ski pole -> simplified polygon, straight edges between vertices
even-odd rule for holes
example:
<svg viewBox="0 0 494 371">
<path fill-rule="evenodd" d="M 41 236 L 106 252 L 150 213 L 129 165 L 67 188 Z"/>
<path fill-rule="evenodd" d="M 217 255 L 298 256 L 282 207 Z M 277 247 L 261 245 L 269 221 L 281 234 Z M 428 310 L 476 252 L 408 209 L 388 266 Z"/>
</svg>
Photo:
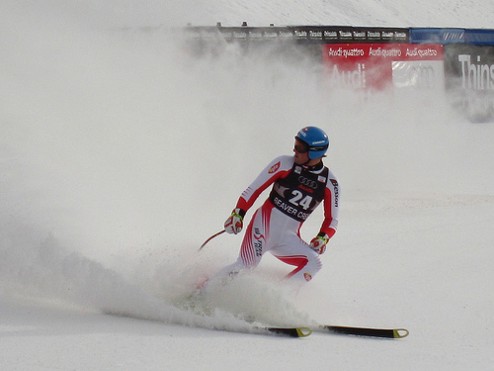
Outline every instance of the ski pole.
<svg viewBox="0 0 494 371">
<path fill-rule="evenodd" d="M 200 246 L 199 251 L 206 245 L 209 241 L 225 232 L 224 228 L 223 230 L 220 231 L 216 233 L 211 236 Z"/>
</svg>

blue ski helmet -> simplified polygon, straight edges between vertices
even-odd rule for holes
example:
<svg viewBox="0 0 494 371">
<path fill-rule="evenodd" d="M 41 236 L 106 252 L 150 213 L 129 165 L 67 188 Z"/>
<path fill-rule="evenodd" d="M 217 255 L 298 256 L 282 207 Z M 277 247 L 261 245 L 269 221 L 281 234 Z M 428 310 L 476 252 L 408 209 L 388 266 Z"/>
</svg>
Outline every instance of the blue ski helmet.
<svg viewBox="0 0 494 371">
<path fill-rule="evenodd" d="M 295 137 L 295 138 L 304 143 L 308 146 L 308 156 L 310 160 L 320 158 L 324 156 L 326 152 L 330 145 L 328 137 L 325 132 L 321 129 L 316 127 L 311 126 L 307 126 L 299 131 Z"/>
</svg>

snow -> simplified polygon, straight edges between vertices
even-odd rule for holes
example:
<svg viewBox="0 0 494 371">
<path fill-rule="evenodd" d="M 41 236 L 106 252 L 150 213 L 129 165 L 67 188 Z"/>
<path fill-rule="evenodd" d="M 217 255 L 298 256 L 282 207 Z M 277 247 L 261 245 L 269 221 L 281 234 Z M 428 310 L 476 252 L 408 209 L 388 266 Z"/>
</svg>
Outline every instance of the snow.
<svg viewBox="0 0 494 371">
<path fill-rule="evenodd" d="M 167 1 L 45 2 L 5 0 L 0 5 L 0 95 L 0 365 L 3 370 L 183 370 L 246 369 L 423 370 L 486 370 L 492 367 L 494 305 L 491 226 L 494 222 L 493 123 L 472 124 L 459 115 L 438 91 L 395 91 L 363 97 L 351 92 L 330 90 L 310 62 L 291 64 L 268 55 L 239 57 L 236 47 L 228 47 L 222 57 L 195 60 L 169 39 L 168 32 L 136 32 L 137 27 L 197 25 L 239 25 L 243 20 L 254 26 L 302 24 L 377 26 L 492 27 L 493 1 L 355 1 L 340 3 L 317 0 L 293 1 Z M 309 122 L 326 128 L 332 143 L 327 160 L 342 184 L 340 228 L 322 259 L 324 267 L 311 283 L 298 290 L 280 281 L 288 268 L 267 255 L 257 270 L 211 292 L 207 317 L 181 307 L 195 282 L 236 259 L 241 236 L 219 235 L 198 254 L 197 247 L 220 228 L 239 194 L 270 159 L 291 151 L 294 133 Z M 383 340 L 315 333 L 301 340 L 255 334 L 243 317 L 277 325 L 320 323 L 343 325 L 409 328 L 410 336 L 399 340 Z M 308 240 L 318 231 L 322 210 L 305 224 L 301 235 Z"/>
</svg>

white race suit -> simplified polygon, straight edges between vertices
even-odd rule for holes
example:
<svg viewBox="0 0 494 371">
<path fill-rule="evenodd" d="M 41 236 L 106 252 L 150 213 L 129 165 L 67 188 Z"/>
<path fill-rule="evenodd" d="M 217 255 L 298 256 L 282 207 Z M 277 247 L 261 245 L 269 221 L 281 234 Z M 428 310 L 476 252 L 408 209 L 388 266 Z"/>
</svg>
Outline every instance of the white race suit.
<svg viewBox="0 0 494 371">
<path fill-rule="evenodd" d="M 261 193 L 271 185 L 273 185 L 270 195 L 260 208 L 256 210 L 246 229 L 237 261 L 233 264 L 227 267 L 223 271 L 235 272 L 247 268 L 252 269 L 258 265 L 264 253 L 268 251 L 280 260 L 296 268 L 287 275 L 291 278 L 310 281 L 321 268 L 321 264 L 318 253 L 311 249 L 309 245 L 300 238 L 300 229 L 303 223 L 321 201 L 324 206 L 324 218 L 320 230 L 331 238 L 336 233 L 338 221 L 339 197 L 340 192 L 338 182 L 333 172 L 321 163 L 312 168 L 296 164 L 293 156 L 279 156 L 272 161 L 266 167 L 239 197 L 236 207 L 244 211 L 249 210 Z"/>
</svg>

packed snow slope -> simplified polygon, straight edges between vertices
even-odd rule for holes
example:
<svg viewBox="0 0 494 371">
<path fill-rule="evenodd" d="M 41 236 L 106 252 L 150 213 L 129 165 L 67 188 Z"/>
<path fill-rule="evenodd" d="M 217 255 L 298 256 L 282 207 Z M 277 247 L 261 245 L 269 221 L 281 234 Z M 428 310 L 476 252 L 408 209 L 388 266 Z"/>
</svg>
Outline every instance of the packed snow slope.
<svg viewBox="0 0 494 371">
<path fill-rule="evenodd" d="M 195 58 L 185 51 L 178 35 L 168 30 L 189 23 L 197 25 L 239 25 L 243 20 L 254 26 L 308 24 L 368 26 L 492 27 L 493 1 L 343 1 L 174 1 L 2 1 L 0 5 L 0 365 L 3 370 L 135 370 L 298 369 L 329 370 L 489 370 L 493 365 L 494 260 L 492 229 L 494 222 L 494 123 L 471 124 L 454 110 L 440 91 L 393 91 L 366 96 L 331 89 L 311 61 L 292 63 L 269 53 L 243 56 L 235 46 L 228 46 L 222 56 Z M 195 283 L 236 259 L 241 236 L 221 235 L 199 254 L 196 250 L 203 240 L 220 229 L 240 193 L 272 157 L 291 153 L 295 132 L 309 123 L 325 128 L 332 143 L 325 162 L 338 176 L 342 187 L 340 228 L 322 259 L 324 267 L 311 283 L 297 291 L 281 279 L 290 269 L 267 255 L 256 271 L 242 276 L 225 286 L 213 287 L 205 303 L 186 300 Z M 317 334 L 298 340 L 256 335 L 246 320 L 277 325 L 325 323 L 383 327 L 408 327 L 411 336 L 395 341 Z M 317 232 L 323 215 L 320 210 L 305 224 L 301 235 L 308 240 Z"/>
</svg>

